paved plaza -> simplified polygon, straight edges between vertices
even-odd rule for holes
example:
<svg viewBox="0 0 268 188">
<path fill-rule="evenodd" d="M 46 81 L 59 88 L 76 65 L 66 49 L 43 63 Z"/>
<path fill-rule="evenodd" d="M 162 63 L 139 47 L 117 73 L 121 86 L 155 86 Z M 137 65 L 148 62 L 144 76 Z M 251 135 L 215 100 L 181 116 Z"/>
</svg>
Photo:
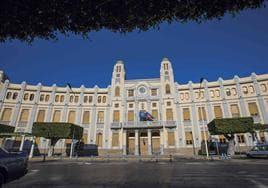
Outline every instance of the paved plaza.
<svg viewBox="0 0 268 188">
<path fill-rule="evenodd" d="M 182 159 L 181 161 L 167 162 L 140 162 L 136 161 L 128 162 L 106 162 L 74 161 L 47 161 L 49 162 L 31 161 L 29 164 L 29 171 L 27 175 L 20 179 L 5 185 L 5 188 L 32 188 L 55 187 L 59 188 L 94 187 L 154 187 L 215 187 L 224 187 L 263 188 L 268 187 L 268 160 L 264 159 L 234 159 L 227 161 L 216 161 L 192 160 Z"/>
</svg>

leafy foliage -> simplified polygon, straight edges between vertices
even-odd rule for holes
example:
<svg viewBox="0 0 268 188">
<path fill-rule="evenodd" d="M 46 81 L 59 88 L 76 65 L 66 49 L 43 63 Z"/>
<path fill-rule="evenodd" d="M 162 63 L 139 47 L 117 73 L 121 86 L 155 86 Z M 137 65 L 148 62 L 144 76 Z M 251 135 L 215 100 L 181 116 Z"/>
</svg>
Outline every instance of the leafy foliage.
<svg viewBox="0 0 268 188">
<path fill-rule="evenodd" d="M 268 131 L 268 124 L 264 124 L 256 123 L 258 124 L 254 124 L 254 130 L 259 130 L 264 131 L 264 130 Z"/>
<path fill-rule="evenodd" d="M 15 129 L 15 127 L 7 125 L 1 124 L 0 125 L 0 133 L 13 133 Z"/>
<path fill-rule="evenodd" d="M 73 139 L 71 138 L 77 139 L 81 139 L 83 135 L 83 128 L 79 126 L 75 125 L 71 123 L 64 123 L 46 122 L 36 122 L 33 124 L 32 133 L 33 135 L 38 137 L 42 137 L 50 139 L 56 138 L 54 139 Z"/>
<path fill-rule="evenodd" d="M 211 121 L 208 125 L 208 127 L 210 134 L 215 135 L 219 135 L 224 134 L 222 135 L 241 133 L 253 132 L 254 126 L 253 118 L 251 117 L 241 117 L 237 118 L 231 118 L 215 119 Z"/>
<path fill-rule="evenodd" d="M 19 1 L 0 1 L 0 41 L 4 42 L 11 39 L 17 39 L 24 41 L 31 42 L 34 38 L 51 39 L 55 39 L 58 32 L 63 34 L 72 33 L 87 37 L 89 32 L 93 31 L 97 31 L 104 28 L 115 32 L 127 33 L 134 30 L 145 31 L 152 27 L 158 27 L 160 23 L 165 22 L 171 23 L 173 21 L 183 22 L 192 21 L 200 22 L 216 18 L 220 19 L 226 13 L 230 13 L 234 15 L 239 12 L 245 9 L 253 9 L 263 7 L 265 0 L 199 0 L 143 0 L 140 1 L 130 0 L 41 0 L 36 1 L 32 0 L 21 0 Z"/>
</svg>

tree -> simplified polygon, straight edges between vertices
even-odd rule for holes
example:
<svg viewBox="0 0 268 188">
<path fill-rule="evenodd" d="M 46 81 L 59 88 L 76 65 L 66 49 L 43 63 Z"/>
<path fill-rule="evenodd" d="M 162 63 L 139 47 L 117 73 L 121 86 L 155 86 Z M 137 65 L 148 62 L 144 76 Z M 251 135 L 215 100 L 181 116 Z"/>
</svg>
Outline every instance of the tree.
<svg viewBox="0 0 268 188">
<path fill-rule="evenodd" d="M 28 0 L 22 0 L 18 1 L 0 1 L 0 41 L 4 42 L 11 39 L 16 39 L 29 42 L 36 38 L 47 39 L 56 39 L 56 33 L 73 33 L 87 37 L 90 31 L 98 31 L 101 29 L 107 29 L 114 32 L 119 32 L 123 33 L 130 32 L 136 29 L 140 31 L 145 31 L 153 27 L 158 27 L 160 23 L 165 22 L 171 23 L 173 21 L 184 22 L 193 21 L 200 22 L 214 18 L 221 19 L 226 13 L 230 13 L 234 15 L 245 9 L 253 9 L 263 7 L 265 0 L 212 0 L 164 0 L 160 1 L 152 0 L 144 0 L 140 1 L 130 0 L 102 0 L 98 1 L 94 0 L 40 0 L 36 1 Z"/>
<path fill-rule="evenodd" d="M 230 155 L 234 155 L 234 148 L 235 144 L 234 139 L 234 134 L 239 133 L 252 133 L 254 130 L 254 125 L 253 118 L 251 117 L 241 117 L 237 118 L 231 118 L 215 119 L 211 121 L 208 125 L 208 129 L 211 135 L 224 135 L 225 137 L 228 141 L 228 149 L 227 153 Z"/>
<path fill-rule="evenodd" d="M 15 127 L 7 125 L 1 124 L 0 125 L 0 133 L 13 133 L 15 129 Z"/>
<path fill-rule="evenodd" d="M 83 128 L 77 125 L 75 125 L 71 123 L 64 123 L 46 122 L 36 122 L 33 124 L 32 133 L 33 136 L 42 137 L 49 139 L 50 139 L 50 143 L 49 150 L 52 156 L 54 152 L 54 147 L 58 140 L 61 139 L 75 139 L 79 140 L 82 138 L 83 134 Z"/>
</svg>

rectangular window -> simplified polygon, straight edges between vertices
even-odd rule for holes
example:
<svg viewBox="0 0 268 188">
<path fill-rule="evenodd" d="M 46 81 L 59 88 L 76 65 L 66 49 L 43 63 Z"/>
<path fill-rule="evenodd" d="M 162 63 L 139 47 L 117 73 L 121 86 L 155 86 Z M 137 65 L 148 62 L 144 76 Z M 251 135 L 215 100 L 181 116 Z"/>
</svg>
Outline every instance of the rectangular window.
<svg viewBox="0 0 268 188">
<path fill-rule="evenodd" d="M 104 123 L 104 111 L 98 111 L 97 118 L 97 123 Z"/>
<path fill-rule="evenodd" d="M 222 118 L 223 116 L 223 115 L 222 111 L 221 106 L 214 106 L 214 110 L 215 118 Z"/>
<path fill-rule="evenodd" d="M 129 90 L 128 91 L 128 97 L 133 97 L 134 95 L 134 91 L 135 90 L 131 89 Z"/>
<path fill-rule="evenodd" d="M 169 121 L 173 121 L 173 110 L 171 109 L 166 109 L 166 120 Z"/>
<path fill-rule="evenodd" d="M 112 147 L 116 147 L 119 146 L 119 133 L 112 133 Z"/>
<path fill-rule="evenodd" d="M 185 132 L 185 135 L 186 145 L 192 145 L 193 142 L 192 137 L 192 132 Z"/>
<path fill-rule="evenodd" d="M 98 133 L 96 136 L 96 144 L 98 147 L 102 147 L 102 140 L 103 136 L 102 138 L 102 133 Z"/>
<path fill-rule="evenodd" d="M 248 103 L 248 105 L 249 111 L 251 116 L 258 116 L 259 112 L 258 114 L 258 108 L 256 103 L 254 102 L 250 103 Z"/>
<path fill-rule="evenodd" d="M 168 145 L 170 146 L 174 146 L 175 144 L 175 138 L 174 131 L 170 132 L 168 132 Z"/>
<path fill-rule="evenodd" d="M 206 140 L 209 140 L 209 135 L 207 131 L 203 132 L 205 131 L 201 131 L 201 138 L 203 142 L 205 140 L 205 136 L 206 136 Z M 205 135 L 204 136 L 204 134 L 205 134 Z"/>
<path fill-rule="evenodd" d="M 198 110 L 199 120 L 207 120 L 206 115 L 205 107 L 198 107 Z"/>
<path fill-rule="evenodd" d="M 120 111 L 119 110 L 115 110 L 113 113 L 113 122 L 119 122 L 120 120 Z"/>
<path fill-rule="evenodd" d="M 240 117 L 240 113 L 239 108 L 237 104 L 233 104 L 229 107 L 231 107 L 231 111 L 232 117 Z"/>
<path fill-rule="evenodd" d="M 89 124 L 90 122 L 90 111 L 84 111 L 83 116 L 83 118 L 82 123 L 85 124 Z"/>
<path fill-rule="evenodd" d="M 153 118 L 156 118 L 154 119 L 158 120 L 158 110 L 154 110 L 156 109 L 152 110 L 152 114 Z"/>
<path fill-rule="evenodd" d="M 20 117 L 19 122 L 28 122 L 29 113 L 29 109 L 22 109 Z"/>
<path fill-rule="evenodd" d="M 157 89 L 151 89 L 151 96 L 157 96 Z"/>
<path fill-rule="evenodd" d="M 45 110 L 40 110 L 38 111 L 37 120 L 35 121 L 40 122 L 44 122 L 45 118 Z"/>
<path fill-rule="evenodd" d="M 10 121 L 11 116 L 12 112 L 12 109 L 10 108 L 5 108 L 3 111 L 1 118 L 2 121 Z"/>
<path fill-rule="evenodd" d="M 134 121 L 134 111 L 128 111 L 128 121 Z"/>
<path fill-rule="evenodd" d="M 190 112 L 189 108 L 183 108 L 183 120 L 186 121 L 190 121 Z"/>
<path fill-rule="evenodd" d="M 53 122 L 60 122 L 61 112 L 60 110 L 55 110 L 54 113 L 53 118 Z"/>
<path fill-rule="evenodd" d="M 68 118 L 68 122 L 71 123 L 75 123 L 75 111 L 69 111 Z"/>
</svg>

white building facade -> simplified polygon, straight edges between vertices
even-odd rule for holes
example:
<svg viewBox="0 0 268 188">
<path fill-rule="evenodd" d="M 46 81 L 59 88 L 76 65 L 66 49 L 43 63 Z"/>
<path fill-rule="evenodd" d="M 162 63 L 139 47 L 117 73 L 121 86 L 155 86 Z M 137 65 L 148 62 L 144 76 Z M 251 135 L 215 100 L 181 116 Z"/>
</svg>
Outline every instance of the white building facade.
<svg viewBox="0 0 268 188">
<path fill-rule="evenodd" d="M 81 88 L 57 87 L 54 83 L 51 87 L 40 85 L 28 85 L 25 81 L 17 85 L 6 80 L 0 84 L 0 123 L 13 126 L 17 132 L 31 132 L 33 122 L 70 122 L 82 126 L 84 130 L 83 143 L 88 144 L 97 144 L 100 155 L 108 152 L 116 154 L 132 155 L 175 154 L 189 155 L 200 148 L 202 140 L 211 138 L 205 125 L 215 118 L 242 117 L 252 116 L 255 123 L 268 124 L 268 74 L 260 75 L 252 74 L 248 77 L 240 78 L 235 75 L 233 79 L 227 80 L 220 78 L 216 81 L 210 82 L 204 80 L 202 84 L 189 81 L 188 84 L 181 85 L 174 81 L 174 75 L 171 62 L 166 57 L 161 61 L 160 77 L 155 79 L 148 79 L 126 80 L 124 63 L 120 60 L 115 64 L 112 75 L 111 85 L 106 88 L 100 88 L 96 86 L 92 88 L 85 88 L 82 84 Z M 253 145 L 251 133 L 237 134 L 235 138 L 239 149 L 248 147 Z M 154 117 L 154 121 L 140 121 L 139 111 L 147 111 Z M 257 131 L 258 140 L 263 142 L 268 141 L 268 133 Z M 45 139 L 40 139 L 37 143 L 40 149 L 44 148 L 47 143 Z M 66 140 L 60 140 L 56 147 L 65 147 Z M 222 142 L 226 141 L 223 135 L 212 136 Z M 4 71 L 0 71 L 0 78 L 4 77 Z"/>
</svg>

